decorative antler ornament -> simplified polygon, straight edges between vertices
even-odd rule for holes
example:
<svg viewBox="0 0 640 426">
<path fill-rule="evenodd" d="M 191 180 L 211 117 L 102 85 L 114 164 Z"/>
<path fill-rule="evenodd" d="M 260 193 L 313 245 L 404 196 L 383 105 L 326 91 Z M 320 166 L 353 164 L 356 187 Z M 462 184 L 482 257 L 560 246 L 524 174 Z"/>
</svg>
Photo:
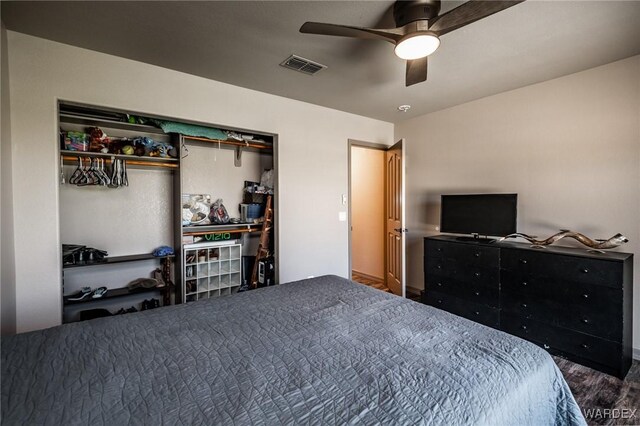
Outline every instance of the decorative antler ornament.
<svg viewBox="0 0 640 426">
<path fill-rule="evenodd" d="M 524 238 L 535 246 L 540 247 L 550 245 L 565 237 L 569 237 L 574 239 L 586 246 L 596 250 L 609 249 L 614 248 L 629 241 L 626 237 L 619 233 L 606 240 L 598 239 L 594 240 L 582 234 L 568 230 L 561 230 L 561 231 L 543 240 L 537 240 L 535 236 L 531 236 L 521 233 L 515 233 L 505 236 L 497 241 L 503 241 L 510 238 Z"/>
</svg>

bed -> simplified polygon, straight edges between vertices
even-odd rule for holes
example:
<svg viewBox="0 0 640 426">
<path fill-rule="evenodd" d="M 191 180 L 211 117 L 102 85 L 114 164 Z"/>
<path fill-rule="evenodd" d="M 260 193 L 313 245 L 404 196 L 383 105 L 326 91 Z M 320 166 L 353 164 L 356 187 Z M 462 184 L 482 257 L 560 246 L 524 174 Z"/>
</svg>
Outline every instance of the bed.
<svg viewBox="0 0 640 426">
<path fill-rule="evenodd" d="M 335 276 L 325 276 L 205 301 L 55 327 L 2 339 L 1 396 L 3 425 L 22 424 L 372 424 L 585 425 L 584 418 L 558 368 L 547 353 L 531 343 L 428 306 L 379 291 Z"/>
</svg>

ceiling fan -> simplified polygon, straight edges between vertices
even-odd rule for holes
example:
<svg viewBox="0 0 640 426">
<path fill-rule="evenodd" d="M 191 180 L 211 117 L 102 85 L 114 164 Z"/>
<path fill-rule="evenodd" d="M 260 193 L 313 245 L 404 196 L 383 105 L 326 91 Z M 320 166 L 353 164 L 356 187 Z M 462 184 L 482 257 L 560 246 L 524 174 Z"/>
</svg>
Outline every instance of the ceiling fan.
<svg viewBox="0 0 640 426">
<path fill-rule="evenodd" d="M 439 15 L 441 0 L 413 0 L 407 1 L 397 0 L 393 6 L 393 16 L 397 28 L 385 29 L 366 28 L 335 24 L 312 22 L 305 22 L 300 29 L 301 33 L 338 36 L 365 39 L 374 39 L 387 41 L 395 45 L 395 55 L 407 61 L 406 70 L 406 87 L 425 81 L 427 77 L 428 56 L 434 52 L 440 45 L 439 37 L 445 34 L 486 17 L 522 2 L 523 0 L 500 1 L 496 0 L 471 0 L 445 13 Z"/>
</svg>

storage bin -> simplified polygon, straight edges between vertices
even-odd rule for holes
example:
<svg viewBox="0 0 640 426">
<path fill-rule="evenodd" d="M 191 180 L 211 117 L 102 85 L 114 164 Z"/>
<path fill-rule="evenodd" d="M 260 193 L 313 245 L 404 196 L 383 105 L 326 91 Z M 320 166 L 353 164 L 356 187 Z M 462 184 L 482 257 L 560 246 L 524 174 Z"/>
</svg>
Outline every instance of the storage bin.
<svg viewBox="0 0 640 426">
<path fill-rule="evenodd" d="M 264 206 L 260 204 L 248 204 L 248 206 L 247 217 L 251 219 L 255 219 L 259 218 L 263 216 L 264 208 Z"/>
</svg>

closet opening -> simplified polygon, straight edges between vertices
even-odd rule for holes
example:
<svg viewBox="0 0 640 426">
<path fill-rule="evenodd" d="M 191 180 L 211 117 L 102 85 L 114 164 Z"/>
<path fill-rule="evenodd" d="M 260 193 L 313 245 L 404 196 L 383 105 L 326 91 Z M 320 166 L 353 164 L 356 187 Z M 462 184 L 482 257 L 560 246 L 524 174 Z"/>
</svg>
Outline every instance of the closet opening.
<svg viewBox="0 0 640 426">
<path fill-rule="evenodd" d="M 58 107 L 59 138 L 55 138 L 59 155 L 59 227 L 62 246 L 58 248 L 62 261 L 61 288 L 61 318 L 64 323 L 80 321 L 214 298 L 260 287 L 278 284 L 278 213 L 277 134 L 89 105 L 60 100 Z"/>
</svg>

